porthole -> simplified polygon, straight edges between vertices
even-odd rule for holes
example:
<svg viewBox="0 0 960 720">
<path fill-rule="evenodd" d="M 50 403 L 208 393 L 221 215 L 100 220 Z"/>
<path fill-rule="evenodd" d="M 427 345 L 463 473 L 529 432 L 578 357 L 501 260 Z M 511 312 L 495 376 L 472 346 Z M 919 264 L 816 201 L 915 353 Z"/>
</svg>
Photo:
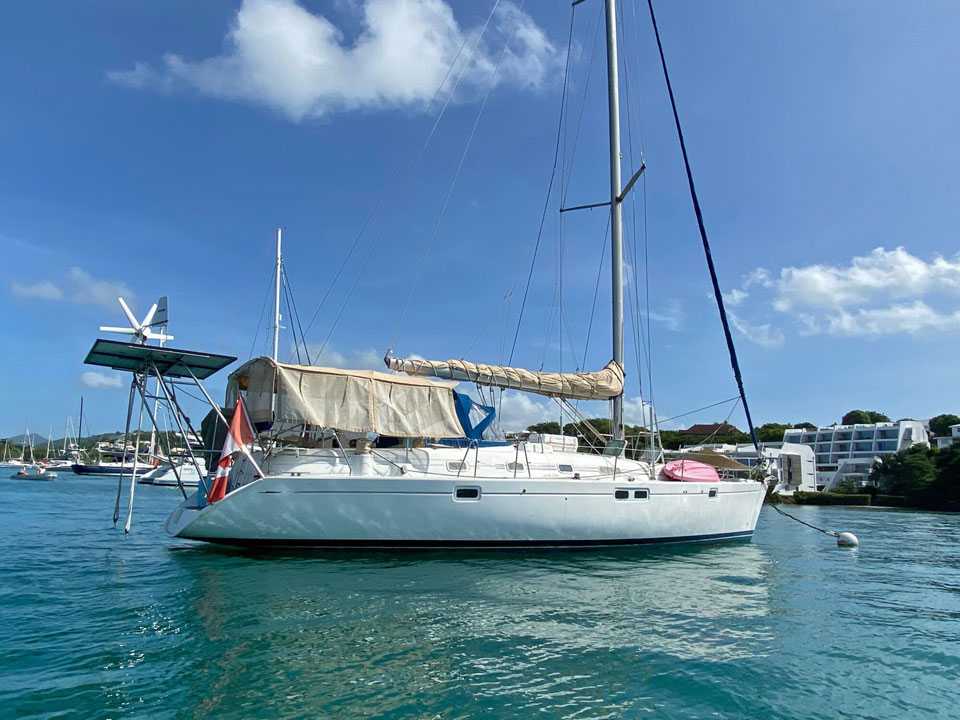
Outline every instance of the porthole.
<svg viewBox="0 0 960 720">
<path fill-rule="evenodd" d="M 710 499 L 711 498 L 716 498 L 718 495 L 718 489 L 716 488 L 710 488 L 708 494 Z"/>
<path fill-rule="evenodd" d="M 625 490 L 615 490 L 614 497 L 619 500 L 623 500 L 628 499 L 630 495 L 629 491 Z"/>
<path fill-rule="evenodd" d="M 480 487 L 456 487 L 454 495 L 455 499 L 460 500 L 480 500 Z"/>
<path fill-rule="evenodd" d="M 573 467 L 569 464 L 562 464 L 558 465 L 559 472 L 568 473 L 573 472 Z"/>
<path fill-rule="evenodd" d="M 511 462 L 506 465 L 507 470 L 513 472 L 524 471 L 524 463 Z"/>
<path fill-rule="evenodd" d="M 633 490 L 633 497 L 636 499 L 640 499 L 645 500 L 649 498 L 649 491 L 646 489 L 639 490 Z"/>
<path fill-rule="evenodd" d="M 451 472 L 458 472 L 466 469 L 466 463 L 459 461 L 448 461 L 446 464 L 447 470 Z"/>
</svg>

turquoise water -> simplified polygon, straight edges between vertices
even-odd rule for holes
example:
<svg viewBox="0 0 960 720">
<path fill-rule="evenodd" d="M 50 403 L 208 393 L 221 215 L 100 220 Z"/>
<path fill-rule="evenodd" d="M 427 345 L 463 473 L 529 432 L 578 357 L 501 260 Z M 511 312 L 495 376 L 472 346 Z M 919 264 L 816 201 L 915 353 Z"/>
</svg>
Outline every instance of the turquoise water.
<svg viewBox="0 0 960 720">
<path fill-rule="evenodd" d="M 956 718 L 960 702 L 960 516 L 831 508 L 795 508 L 807 521 L 857 533 L 863 545 L 853 552 L 764 508 L 753 543 L 608 552 L 443 555 L 244 554 L 171 540 L 162 531 L 163 519 L 179 498 L 176 490 L 139 486 L 132 535 L 111 528 L 115 480 L 64 475 L 51 484 L 0 479 L 0 521 L 5 549 L 0 554 L 0 717 L 44 718 L 477 718 L 481 717 L 604 718 Z"/>
</svg>

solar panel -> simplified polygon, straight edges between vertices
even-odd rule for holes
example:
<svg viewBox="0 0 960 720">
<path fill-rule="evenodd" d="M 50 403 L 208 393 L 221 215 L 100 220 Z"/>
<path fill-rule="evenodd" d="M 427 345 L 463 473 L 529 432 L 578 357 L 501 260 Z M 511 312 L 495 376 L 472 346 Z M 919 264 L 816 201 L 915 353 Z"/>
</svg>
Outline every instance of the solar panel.
<svg viewBox="0 0 960 720">
<path fill-rule="evenodd" d="M 170 348 L 165 348 L 101 339 L 97 339 L 84 361 L 85 364 L 110 368 L 123 371 L 137 372 L 147 370 L 154 366 L 160 374 L 169 377 L 190 377 L 191 372 L 200 380 L 205 379 L 235 361 L 236 357 Z"/>
</svg>

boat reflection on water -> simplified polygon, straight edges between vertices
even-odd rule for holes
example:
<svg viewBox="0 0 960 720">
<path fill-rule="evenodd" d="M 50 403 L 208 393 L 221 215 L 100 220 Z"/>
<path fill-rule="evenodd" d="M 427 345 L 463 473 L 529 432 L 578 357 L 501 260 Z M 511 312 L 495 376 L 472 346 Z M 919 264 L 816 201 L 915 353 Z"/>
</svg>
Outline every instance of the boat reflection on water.
<svg viewBox="0 0 960 720">
<path fill-rule="evenodd" d="M 204 655 L 219 658 L 216 668 L 183 679 L 212 684 L 206 708 L 215 713 L 233 712 L 279 677 L 297 678 L 290 696 L 272 696 L 259 711 L 276 716 L 360 703 L 370 715 L 396 713 L 402 707 L 415 714 L 439 711 L 458 684 L 470 689 L 464 696 L 464 717 L 479 711 L 495 697 L 514 711 L 544 707 L 545 698 L 564 707 L 564 714 L 614 712 L 643 705 L 641 683 L 682 680 L 687 686 L 710 682 L 710 669 L 741 658 L 765 654 L 771 642 L 769 560 L 765 550 L 753 544 L 627 549 L 607 552 L 380 555 L 340 554 L 244 553 L 186 546 L 170 554 L 191 579 L 182 598 L 192 601 L 191 641 L 207 646 Z M 250 670 L 268 662 L 269 678 Z"/>
</svg>

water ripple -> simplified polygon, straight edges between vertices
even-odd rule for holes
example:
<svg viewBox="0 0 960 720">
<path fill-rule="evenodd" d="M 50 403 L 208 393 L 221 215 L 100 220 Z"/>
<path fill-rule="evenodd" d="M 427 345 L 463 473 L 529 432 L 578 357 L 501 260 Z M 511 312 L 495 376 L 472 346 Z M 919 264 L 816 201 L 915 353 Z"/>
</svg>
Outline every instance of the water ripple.
<svg viewBox="0 0 960 720">
<path fill-rule="evenodd" d="M 694 718 L 931 718 L 949 716 L 960 701 L 960 554 L 960 517 L 943 514 L 828 508 L 797 508 L 810 523 L 854 531 L 863 541 L 859 551 L 838 550 L 821 536 L 765 510 L 753 544 L 574 553 L 374 554 L 244 553 L 172 541 L 162 534 L 162 523 L 177 496 L 159 487 L 139 489 L 133 534 L 126 537 L 109 523 L 115 485 L 105 480 L 66 477 L 46 486 L 0 481 L 0 519 L 9 536 L 0 563 L 0 715 L 33 718 L 87 717 L 216 718 L 445 718 L 508 717 L 607 718 L 659 716 Z"/>
</svg>

